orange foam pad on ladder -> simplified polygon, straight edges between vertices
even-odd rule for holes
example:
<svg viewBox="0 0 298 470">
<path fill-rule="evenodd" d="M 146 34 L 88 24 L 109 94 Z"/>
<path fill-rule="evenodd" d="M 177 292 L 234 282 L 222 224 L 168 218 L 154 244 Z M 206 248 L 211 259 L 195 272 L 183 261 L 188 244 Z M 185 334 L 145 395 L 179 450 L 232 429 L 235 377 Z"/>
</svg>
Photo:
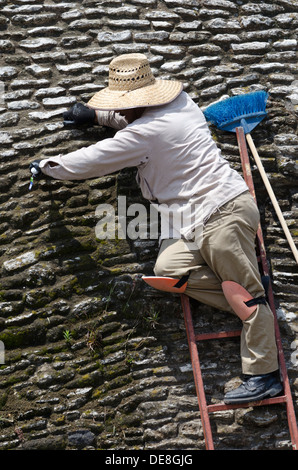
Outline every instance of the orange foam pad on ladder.
<svg viewBox="0 0 298 470">
<path fill-rule="evenodd" d="M 237 283 L 232 281 L 223 281 L 222 286 L 223 292 L 229 304 L 233 309 L 234 311 L 243 322 L 256 310 L 257 306 L 255 305 L 249 307 L 244 303 L 246 302 L 253 299 L 253 298 L 247 290 Z"/>
<path fill-rule="evenodd" d="M 145 276 L 141 277 L 147 284 L 156 289 L 168 292 L 177 293 L 184 293 L 185 289 L 186 289 L 187 283 L 185 282 L 182 286 L 178 287 L 175 287 L 180 280 L 175 278 L 169 277 L 146 276 Z"/>
</svg>

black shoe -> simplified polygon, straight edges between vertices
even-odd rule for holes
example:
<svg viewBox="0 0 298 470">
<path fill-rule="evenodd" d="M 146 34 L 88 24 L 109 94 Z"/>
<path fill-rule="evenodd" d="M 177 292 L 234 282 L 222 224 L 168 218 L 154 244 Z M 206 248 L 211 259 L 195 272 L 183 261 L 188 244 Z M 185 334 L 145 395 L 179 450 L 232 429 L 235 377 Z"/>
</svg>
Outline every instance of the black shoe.
<svg viewBox="0 0 298 470">
<path fill-rule="evenodd" d="M 283 389 L 283 387 L 278 374 L 275 372 L 256 376 L 246 376 L 244 382 L 236 389 L 226 393 L 223 401 L 227 404 L 236 404 L 247 403 L 262 400 L 266 398 L 273 397 L 279 394 Z"/>
</svg>

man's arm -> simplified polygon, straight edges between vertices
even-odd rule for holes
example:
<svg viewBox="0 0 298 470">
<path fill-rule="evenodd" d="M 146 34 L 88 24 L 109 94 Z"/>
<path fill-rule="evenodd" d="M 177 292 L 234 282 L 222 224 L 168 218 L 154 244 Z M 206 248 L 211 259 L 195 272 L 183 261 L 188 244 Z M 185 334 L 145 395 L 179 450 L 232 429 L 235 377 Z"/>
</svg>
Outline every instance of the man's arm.
<svg viewBox="0 0 298 470">
<path fill-rule="evenodd" d="M 124 129 L 128 124 L 124 117 L 113 111 L 100 111 L 91 109 L 80 103 L 76 103 L 67 111 L 63 113 L 64 124 L 67 125 L 97 125 L 96 124 L 109 127 L 118 130 Z M 62 169 L 64 162 L 63 157 L 59 156 L 51 159 L 36 160 L 29 164 L 29 168 L 32 177 L 39 178 L 44 174 L 61 179 L 79 179 L 73 174 L 66 174 L 67 169 L 65 168 L 63 173 Z M 73 158 L 80 157 L 80 151 L 72 152 Z M 61 166 L 60 171 L 52 171 L 50 169 Z M 91 158 L 88 160 L 92 160 L 93 151 L 90 152 Z M 87 152 L 83 148 L 84 154 Z M 107 173 L 109 173 L 107 164 Z M 64 174 L 64 178 L 62 177 L 62 173 Z"/>
<path fill-rule="evenodd" d="M 119 130 L 125 128 L 128 124 L 124 117 L 117 113 L 113 111 L 108 111 L 96 110 L 89 108 L 81 103 L 75 103 L 69 110 L 63 113 L 64 125 L 75 125 L 79 126 L 84 125 L 90 125 L 90 126 L 98 124 L 98 125 L 110 127 L 114 129 Z"/>
<path fill-rule="evenodd" d="M 128 123 L 125 118 L 118 113 L 114 111 L 109 111 L 95 110 L 97 122 L 100 125 L 110 127 L 114 129 L 119 130 L 124 129 L 128 124 Z"/>
<path fill-rule="evenodd" d="M 103 176 L 120 170 L 129 167 L 136 167 L 140 165 L 145 161 L 149 151 L 147 147 L 148 145 L 146 138 L 138 132 L 136 132 L 131 127 L 121 130 L 112 138 L 105 139 L 87 147 L 84 147 L 76 151 L 39 161 L 39 167 L 43 173 L 56 179 L 65 180 L 81 180 Z"/>
</svg>

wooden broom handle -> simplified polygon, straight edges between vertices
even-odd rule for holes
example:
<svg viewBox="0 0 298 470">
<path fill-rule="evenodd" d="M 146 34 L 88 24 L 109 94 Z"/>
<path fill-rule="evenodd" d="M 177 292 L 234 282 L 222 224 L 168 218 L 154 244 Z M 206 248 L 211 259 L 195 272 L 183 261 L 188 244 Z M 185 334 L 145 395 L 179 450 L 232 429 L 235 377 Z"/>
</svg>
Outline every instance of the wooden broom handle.
<svg viewBox="0 0 298 470">
<path fill-rule="evenodd" d="M 296 261 L 298 264 L 298 252 L 292 237 L 285 220 L 282 213 L 267 176 L 264 170 L 264 168 L 259 156 L 251 135 L 247 132 L 246 138 L 262 178 L 271 200 L 275 210 L 283 229 Z"/>
</svg>

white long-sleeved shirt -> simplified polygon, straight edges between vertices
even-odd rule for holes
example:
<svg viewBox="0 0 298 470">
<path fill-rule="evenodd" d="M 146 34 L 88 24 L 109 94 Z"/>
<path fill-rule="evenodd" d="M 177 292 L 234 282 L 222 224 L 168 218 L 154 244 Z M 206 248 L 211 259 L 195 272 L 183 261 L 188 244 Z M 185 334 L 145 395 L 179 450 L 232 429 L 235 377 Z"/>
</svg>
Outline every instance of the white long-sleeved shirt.
<svg viewBox="0 0 298 470">
<path fill-rule="evenodd" d="M 109 138 L 67 154 L 42 160 L 40 164 L 43 173 L 60 180 L 80 180 L 99 177 L 130 167 L 137 167 L 137 179 L 144 197 L 152 202 L 165 219 L 170 218 L 171 213 L 175 213 L 169 229 L 165 223 L 162 229 L 161 238 L 179 238 L 183 236 L 191 238 L 195 227 L 205 222 L 216 209 L 248 189 L 243 179 L 222 156 L 212 137 L 204 116 L 199 108 L 186 93 L 182 92 L 175 100 L 166 105 L 146 108 L 142 116 L 128 125 L 120 115 L 113 112 L 99 112 L 99 124 L 119 129 L 113 138 Z M 50 162 L 54 162 L 59 165 L 50 167 Z"/>
</svg>

